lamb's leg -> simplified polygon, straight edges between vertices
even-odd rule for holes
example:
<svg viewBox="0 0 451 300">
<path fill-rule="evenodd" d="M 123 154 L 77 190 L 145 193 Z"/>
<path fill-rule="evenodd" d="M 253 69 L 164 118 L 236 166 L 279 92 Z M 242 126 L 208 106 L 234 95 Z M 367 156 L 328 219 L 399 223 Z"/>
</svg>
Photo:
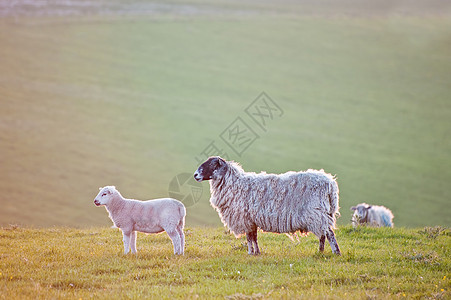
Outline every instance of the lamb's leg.
<svg viewBox="0 0 451 300">
<path fill-rule="evenodd" d="M 332 249 L 332 252 L 338 255 L 341 255 L 340 249 L 336 240 L 335 235 L 332 229 L 330 229 L 326 232 L 326 236 Z"/>
<path fill-rule="evenodd" d="M 185 238 L 183 230 L 183 228 L 179 227 L 178 226 L 177 231 L 180 237 L 180 254 L 183 255 L 184 253 L 185 242 Z"/>
<path fill-rule="evenodd" d="M 123 236 L 124 250 L 124 254 L 127 254 L 129 252 L 130 248 L 130 240 L 131 232 L 127 231 L 123 231 Z"/>
<path fill-rule="evenodd" d="M 137 252 L 136 247 L 137 233 L 136 231 L 132 231 L 130 237 L 130 243 L 131 251 L 134 255 Z"/>
<path fill-rule="evenodd" d="M 180 246 L 181 241 L 179 233 L 175 229 L 168 232 L 167 230 L 167 233 L 171 239 L 173 244 L 174 250 L 174 254 L 181 254 Z"/>
<path fill-rule="evenodd" d="M 326 237 L 325 235 L 321 235 L 320 239 L 319 240 L 319 250 L 320 252 L 324 252 L 325 242 Z"/>
</svg>

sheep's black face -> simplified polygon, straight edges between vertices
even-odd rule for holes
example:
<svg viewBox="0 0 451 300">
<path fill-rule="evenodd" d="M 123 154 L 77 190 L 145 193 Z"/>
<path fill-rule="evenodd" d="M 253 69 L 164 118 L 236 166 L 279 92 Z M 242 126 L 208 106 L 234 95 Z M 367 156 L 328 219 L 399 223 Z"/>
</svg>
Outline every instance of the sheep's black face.
<svg viewBox="0 0 451 300">
<path fill-rule="evenodd" d="M 218 157 L 211 157 L 206 161 L 202 164 L 199 167 L 194 174 L 194 176 L 195 180 L 200 182 L 200 181 L 213 179 L 214 180 L 219 178 L 222 177 L 226 170 L 227 166 L 227 164 L 225 160 L 220 157 L 216 156 Z"/>
</svg>

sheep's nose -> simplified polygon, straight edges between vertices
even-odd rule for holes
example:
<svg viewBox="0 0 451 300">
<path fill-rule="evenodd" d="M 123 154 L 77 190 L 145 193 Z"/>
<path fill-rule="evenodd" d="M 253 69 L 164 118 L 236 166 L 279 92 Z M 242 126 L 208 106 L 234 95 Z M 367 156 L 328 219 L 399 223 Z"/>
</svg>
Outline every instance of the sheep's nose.
<svg viewBox="0 0 451 300">
<path fill-rule="evenodd" d="M 201 181 L 202 178 L 201 178 L 200 174 L 196 171 L 194 174 L 194 179 L 197 181 Z"/>
</svg>

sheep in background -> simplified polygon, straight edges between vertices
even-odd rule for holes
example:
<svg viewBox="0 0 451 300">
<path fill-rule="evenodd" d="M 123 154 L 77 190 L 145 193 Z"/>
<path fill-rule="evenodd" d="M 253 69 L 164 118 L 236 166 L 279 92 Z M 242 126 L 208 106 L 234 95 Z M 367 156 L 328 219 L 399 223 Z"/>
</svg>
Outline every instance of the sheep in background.
<svg viewBox="0 0 451 300">
<path fill-rule="evenodd" d="M 159 233 L 166 231 L 172 241 L 174 249 L 174 254 L 178 254 L 183 255 L 184 251 L 185 238 L 183 231 L 185 220 L 186 210 L 183 204 L 175 199 L 167 198 L 144 201 L 125 199 L 113 185 L 101 188 L 93 203 L 97 206 L 105 206 L 114 225 L 120 229 L 123 233 L 124 251 L 126 255 L 131 248 L 132 253 L 136 253 L 136 239 L 137 235 L 136 231 L 147 233 Z"/>
<path fill-rule="evenodd" d="M 369 205 L 365 203 L 361 203 L 356 206 L 351 207 L 351 211 L 355 211 L 352 217 L 352 223 L 354 228 L 361 224 L 366 224 L 370 226 L 377 227 L 393 227 L 393 219 L 394 217 L 391 211 L 387 208 L 383 206 Z"/>
<path fill-rule="evenodd" d="M 333 176 L 322 171 L 310 170 L 303 172 L 290 172 L 278 175 L 273 174 L 246 172 L 235 162 L 226 161 L 219 157 L 211 157 L 194 172 L 194 177 L 197 181 L 210 180 L 211 204 L 217 211 L 224 225 L 230 229 L 236 237 L 246 234 L 248 245 L 248 253 L 252 255 L 260 254 L 257 239 L 257 228 L 267 232 L 282 233 L 293 233 L 297 231 L 304 233 L 311 232 L 319 237 L 319 250 L 324 252 L 324 244 L 327 237 L 333 252 L 339 255 L 340 250 L 333 231 L 338 213 L 339 207 L 338 186 Z"/>
</svg>

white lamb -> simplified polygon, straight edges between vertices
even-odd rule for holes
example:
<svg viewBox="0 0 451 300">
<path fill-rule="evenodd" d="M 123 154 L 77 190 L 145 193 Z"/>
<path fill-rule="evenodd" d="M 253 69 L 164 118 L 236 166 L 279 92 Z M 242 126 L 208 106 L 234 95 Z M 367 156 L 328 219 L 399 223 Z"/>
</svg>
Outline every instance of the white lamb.
<svg viewBox="0 0 451 300">
<path fill-rule="evenodd" d="M 119 191 L 113 186 L 102 187 L 94 201 L 95 206 L 105 206 L 114 225 L 120 229 L 123 233 L 124 251 L 126 255 L 131 248 L 132 253 L 136 253 L 136 239 L 137 235 L 136 231 L 147 233 L 159 233 L 166 231 L 172 241 L 174 249 L 174 254 L 183 255 L 184 251 L 185 238 L 183 231 L 185 220 L 186 210 L 183 204 L 175 199 L 167 198 L 144 201 L 123 198 Z"/>
<path fill-rule="evenodd" d="M 369 205 L 365 203 L 361 203 L 356 206 L 351 207 L 351 211 L 355 211 L 352 217 L 352 223 L 354 228 L 361 224 L 364 224 L 375 227 L 393 227 L 393 220 L 394 216 L 390 209 L 383 206 Z"/>
</svg>

